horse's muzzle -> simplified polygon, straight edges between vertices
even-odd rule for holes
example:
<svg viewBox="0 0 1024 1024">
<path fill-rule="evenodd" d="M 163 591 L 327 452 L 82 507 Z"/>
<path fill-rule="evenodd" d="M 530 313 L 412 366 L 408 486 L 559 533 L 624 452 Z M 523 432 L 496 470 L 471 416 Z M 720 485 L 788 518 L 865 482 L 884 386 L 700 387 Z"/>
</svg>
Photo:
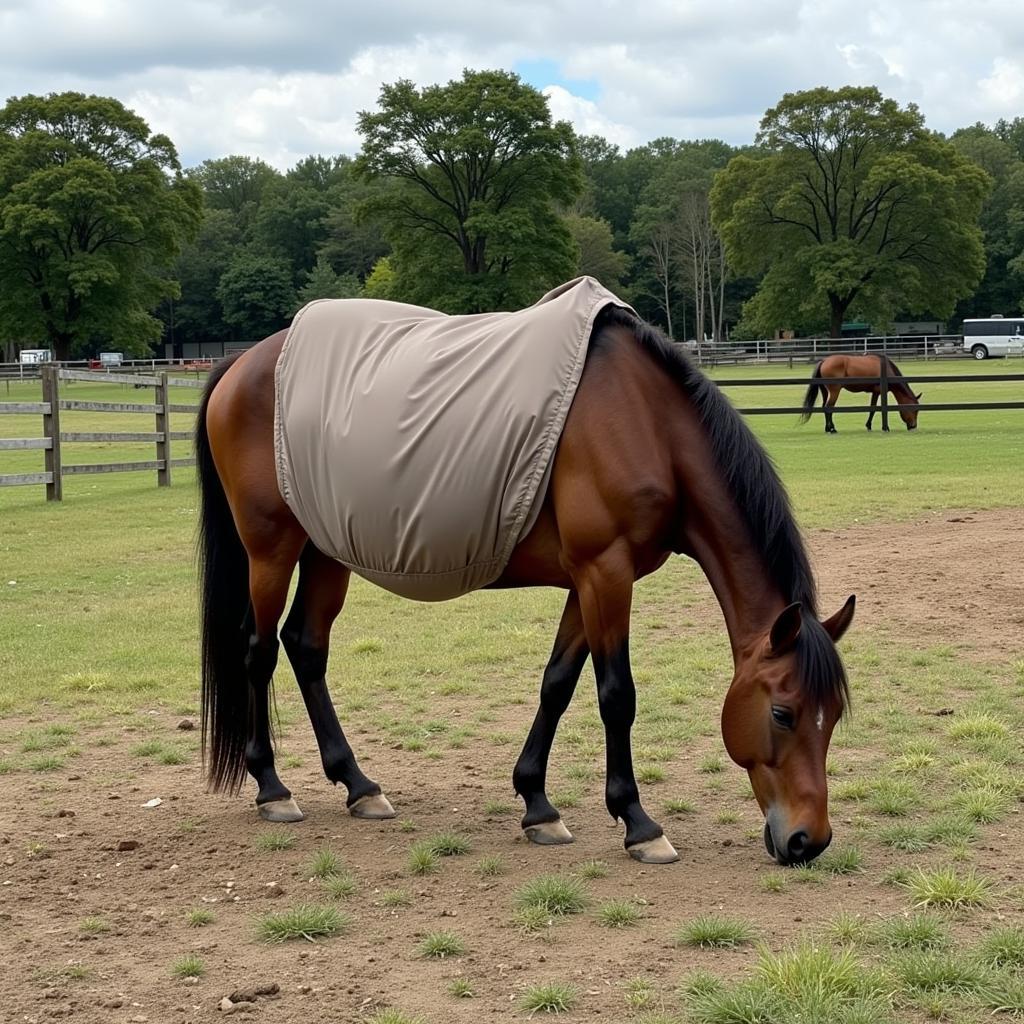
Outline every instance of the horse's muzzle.
<svg viewBox="0 0 1024 1024">
<path fill-rule="evenodd" d="M 770 823 L 766 818 L 764 829 L 764 842 L 768 853 L 782 866 L 791 866 L 805 864 L 811 862 L 827 848 L 831 841 L 831 833 L 823 843 L 813 842 L 807 832 L 800 830 L 794 831 L 785 841 L 785 846 L 776 844 Z"/>
</svg>

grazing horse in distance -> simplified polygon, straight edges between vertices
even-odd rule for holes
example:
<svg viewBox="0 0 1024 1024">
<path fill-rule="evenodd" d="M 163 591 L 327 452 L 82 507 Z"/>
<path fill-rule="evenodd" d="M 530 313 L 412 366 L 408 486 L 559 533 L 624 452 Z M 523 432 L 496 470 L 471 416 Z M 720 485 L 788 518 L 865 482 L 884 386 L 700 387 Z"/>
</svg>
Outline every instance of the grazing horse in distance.
<svg viewBox="0 0 1024 1024">
<path fill-rule="evenodd" d="M 895 397 L 899 407 L 899 414 L 909 430 L 917 429 L 918 406 L 922 395 L 913 393 L 895 363 L 886 354 L 832 354 L 817 363 L 804 399 L 801 422 L 807 422 L 820 391 L 823 401 L 826 433 L 836 433 L 832 411 L 843 388 L 853 392 L 870 392 L 871 402 L 866 428 L 870 431 L 881 389 L 881 372 L 883 359 L 886 367 L 888 391 Z M 876 377 L 878 382 L 856 383 L 842 383 L 829 379 L 862 378 Z"/>
<path fill-rule="evenodd" d="M 825 764 L 830 738 L 848 703 L 847 676 L 836 646 L 854 616 L 854 597 L 829 617 L 820 617 L 814 576 L 785 491 L 769 458 L 738 412 L 679 349 L 588 277 L 551 292 L 536 307 L 575 288 L 590 289 L 586 316 L 570 330 L 544 320 L 536 349 L 500 356 L 507 344 L 533 344 L 518 327 L 512 339 L 488 335 L 492 321 L 529 312 L 456 316 L 376 300 L 335 300 L 311 306 L 328 330 L 305 349 L 318 359 L 333 346 L 354 348 L 351 374 L 313 373 L 293 406 L 284 407 L 297 322 L 214 369 L 207 382 L 197 421 L 204 759 L 212 789 L 237 793 L 248 773 L 257 784 L 256 808 L 267 821 L 301 821 L 303 814 L 275 769 L 268 698 L 281 641 L 298 682 L 329 782 L 344 784 L 351 816 L 382 819 L 396 814 L 377 783 L 364 774 L 338 720 L 326 680 L 331 625 L 342 610 L 352 570 L 407 598 L 445 599 L 455 592 L 420 594 L 418 573 L 392 575 L 389 562 L 351 564 L 319 547 L 319 520 L 343 523 L 347 540 L 370 532 L 390 545 L 385 558 L 404 557 L 409 523 L 440 510 L 443 529 L 466 510 L 514 434 L 512 389 L 532 395 L 546 385 L 536 372 L 537 359 L 569 339 L 577 384 L 557 405 L 564 420 L 549 436 L 550 463 L 532 465 L 537 507 L 491 572 L 464 583 L 463 589 L 553 586 L 568 594 L 541 685 L 538 710 L 511 779 L 526 808 L 521 827 L 529 840 L 544 845 L 573 841 L 546 792 L 547 758 L 587 658 L 593 661 L 606 744 L 606 807 L 625 827 L 626 852 L 646 864 L 679 859 L 660 826 L 642 807 L 632 761 L 630 734 L 637 706 L 628 642 L 634 583 L 679 553 L 699 563 L 720 603 L 735 668 L 721 714 L 722 736 L 730 757 L 746 771 L 763 815 L 766 850 L 782 865 L 809 862 L 831 842 Z M 416 463 L 422 435 L 411 436 L 407 421 L 425 413 L 431 429 L 455 408 L 462 373 L 492 396 L 460 408 L 446 453 Z M 363 502 L 361 519 L 298 493 L 294 483 L 308 463 L 342 502 Z M 476 459 L 461 459 L 467 444 L 495 436 L 499 443 Z M 332 439 L 355 431 L 360 443 L 339 458 Z M 449 531 L 462 546 L 487 530 L 482 516 L 475 529 Z M 427 488 L 451 478 L 459 480 L 456 500 Z M 279 635 L 295 570 L 299 582 Z M 486 417 L 499 421 L 495 435 L 482 430 Z M 436 550 L 427 546 L 424 565 L 436 564 Z M 455 393 L 438 379 L 438 372 L 455 382 Z M 397 395 L 398 414 L 382 400 Z"/>
</svg>

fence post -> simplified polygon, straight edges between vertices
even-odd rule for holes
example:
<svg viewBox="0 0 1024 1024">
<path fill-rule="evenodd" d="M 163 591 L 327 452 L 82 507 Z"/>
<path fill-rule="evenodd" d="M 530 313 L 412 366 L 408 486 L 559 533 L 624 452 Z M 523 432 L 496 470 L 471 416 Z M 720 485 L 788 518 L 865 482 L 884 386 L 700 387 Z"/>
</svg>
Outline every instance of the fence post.
<svg viewBox="0 0 1024 1024">
<path fill-rule="evenodd" d="M 884 351 L 880 357 L 880 367 L 879 384 L 881 407 L 881 411 L 882 431 L 889 431 L 888 412 L 888 379 L 887 368 L 888 360 Z"/>
<path fill-rule="evenodd" d="M 156 458 L 163 463 L 162 468 L 158 468 L 158 486 L 171 486 L 171 451 L 168 372 L 162 372 L 159 376 L 160 383 L 155 387 L 157 408 L 156 417 L 156 430 L 159 435 L 156 444 Z"/>
<path fill-rule="evenodd" d="M 52 474 L 52 482 L 46 484 L 46 493 L 47 501 L 62 501 L 62 475 L 60 437 L 59 367 L 51 365 L 47 365 L 42 368 L 41 376 L 42 386 L 42 401 L 50 404 L 50 414 L 43 414 L 43 435 L 51 441 L 50 448 L 44 450 L 44 465 L 46 472 Z"/>
</svg>

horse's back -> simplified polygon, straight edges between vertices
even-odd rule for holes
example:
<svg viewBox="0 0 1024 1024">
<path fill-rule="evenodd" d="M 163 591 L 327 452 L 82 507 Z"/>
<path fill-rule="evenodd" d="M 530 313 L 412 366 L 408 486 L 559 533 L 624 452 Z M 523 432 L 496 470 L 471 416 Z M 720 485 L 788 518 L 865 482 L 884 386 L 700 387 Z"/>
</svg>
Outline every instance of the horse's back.
<svg viewBox="0 0 1024 1024">
<path fill-rule="evenodd" d="M 589 278 L 554 291 L 533 307 L 514 313 L 449 316 L 431 310 L 371 300 L 327 300 L 309 305 L 297 315 L 276 366 L 275 439 L 277 477 L 283 498 L 318 548 L 388 590 L 425 601 L 445 599 L 486 585 L 500 574 L 518 540 L 530 529 L 538 513 L 560 434 L 581 374 L 594 317 L 601 307 L 618 300 Z"/>
</svg>

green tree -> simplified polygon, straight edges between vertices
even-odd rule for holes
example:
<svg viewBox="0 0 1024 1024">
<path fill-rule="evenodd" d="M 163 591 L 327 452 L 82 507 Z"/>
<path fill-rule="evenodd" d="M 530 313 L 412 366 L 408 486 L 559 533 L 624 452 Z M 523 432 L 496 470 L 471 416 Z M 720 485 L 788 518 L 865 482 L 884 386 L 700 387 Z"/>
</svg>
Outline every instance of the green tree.
<svg viewBox="0 0 1024 1024">
<path fill-rule="evenodd" d="M 987 261 L 984 277 L 976 291 L 958 304 L 957 312 L 959 317 L 986 316 L 996 313 L 1010 314 L 1016 312 L 1021 303 L 1020 276 L 1015 272 L 1016 262 L 1024 253 L 1024 157 L 997 131 L 980 123 L 954 132 L 950 140 L 958 150 L 987 172 L 994 182 L 994 187 L 984 203 L 980 219 Z"/>
<path fill-rule="evenodd" d="M 207 208 L 225 210 L 235 215 L 240 230 L 248 231 L 267 190 L 280 180 L 281 174 L 261 160 L 239 155 L 230 155 L 226 157 L 208 160 L 186 172 L 187 176 L 201 187 Z"/>
<path fill-rule="evenodd" d="M 361 286 L 358 278 L 350 274 L 338 275 L 324 256 L 320 256 L 314 267 L 306 276 L 306 282 L 300 289 L 298 295 L 299 302 L 303 304 L 321 298 L 351 298 L 361 295 Z"/>
<path fill-rule="evenodd" d="M 575 270 L 575 274 L 593 276 L 607 288 L 617 293 L 624 292 L 623 279 L 629 266 L 628 254 L 614 249 L 612 231 L 608 222 L 598 218 L 569 213 L 565 218 L 566 225 L 579 250 L 579 258 Z"/>
<path fill-rule="evenodd" d="M 259 340 L 285 327 L 297 308 L 297 298 L 290 266 L 286 260 L 278 256 L 255 249 L 238 252 L 221 277 L 216 294 L 222 306 L 224 319 L 235 327 L 238 339 L 245 341 Z"/>
<path fill-rule="evenodd" d="M 382 257 L 376 263 L 364 282 L 363 297 L 384 300 L 395 300 L 395 274 L 388 257 Z"/>
<path fill-rule="evenodd" d="M 196 233 L 201 217 L 201 195 L 195 185 L 182 178 L 175 148 L 166 136 L 151 134 L 146 123 L 116 100 L 70 92 L 12 99 L 0 111 L 0 335 L 46 342 L 59 360 L 96 342 L 141 354 L 160 336 L 161 324 L 150 312 L 164 299 L 178 292 L 168 273 L 183 244 Z"/>
<path fill-rule="evenodd" d="M 164 304 L 160 311 L 166 327 L 165 337 L 177 343 L 230 340 L 233 328 L 225 319 L 218 291 L 221 276 L 242 247 L 242 234 L 234 214 L 224 209 L 207 209 L 197 239 L 184 248 L 174 267 L 174 275 L 180 283 L 180 297 Z"/>
<path fill-rule="evenodd" d="M 566 122 L 552 123 L 546 97 L 513 74 L 501 71 L 465 72 L 461 80 L 418 90 L 406 79 L 381 88 L 379 112 L 358 115 L 365 147 L 356 164 L 368 178 L 395 178 L 399 186 L 382 194 L 372 206 L 392 244 L 397 292 L 404 298 L 455 312 L 470 312 L 527 304 L 549 287 L 571 276 L 576 257 L 572 240 L 555 207 L 572 201 L 583 185 L 572 130 Z"/>
<path fill-rule="evenodd" d="M 716 179 L 711 195 L 714 220 L 725 241 L 730 263 L 742 273 L 765 273 L 756 295 L 743 314 L 765 333 L 816 314 L 827 315 L 831 335 L 838 336 L 848 309 L 876 322 L 890 320 L 896 310 L 947 317 L 958 298 L 971 292 L 984 272 L 984 255 L 978 218 L 989 184 L 988 176 L 947 142 L 927 130 L 915 105 L 903 109 L 872 87 L 790 93 L 763 117 L 757 138 L 760 154 L 736 156 Z"/>
</svg>

